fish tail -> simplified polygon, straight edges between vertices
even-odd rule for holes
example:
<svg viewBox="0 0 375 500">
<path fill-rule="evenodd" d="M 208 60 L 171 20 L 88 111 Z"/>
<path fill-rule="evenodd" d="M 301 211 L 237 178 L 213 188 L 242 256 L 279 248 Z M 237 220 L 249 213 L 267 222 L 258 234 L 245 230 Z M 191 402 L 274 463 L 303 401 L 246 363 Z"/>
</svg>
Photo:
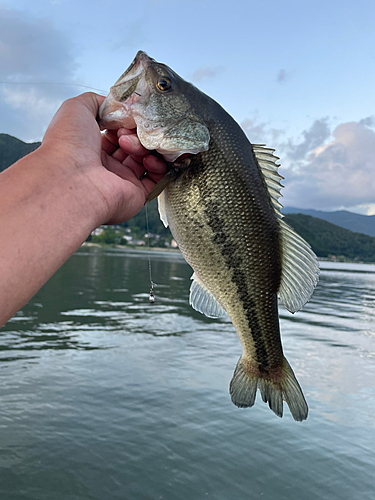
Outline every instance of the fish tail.
<svg viewBox="0 0 375 500">
<path fill-rule="evenodd" d="M 294 419 L 297 421 L 302 421 L 306 419 L 308 414 L 308 407 L 300 386 L 295 376 L 293 371 L 285 357 L 283 359 L 283 364 L 282 368 L 272 373 L 265 373 L 253 368 L 248 361 L 241 356 L 238 362 L 232 379 L 230 385 L 230 393 L 232 401 L 237 407 L 244 408 L 254 406 L 257 388 L 260 390 L 263 401 L 268 403 L 271 410 L 281 418 L 283 415 L 283 400 L 287 403 Z"/>
</svg>

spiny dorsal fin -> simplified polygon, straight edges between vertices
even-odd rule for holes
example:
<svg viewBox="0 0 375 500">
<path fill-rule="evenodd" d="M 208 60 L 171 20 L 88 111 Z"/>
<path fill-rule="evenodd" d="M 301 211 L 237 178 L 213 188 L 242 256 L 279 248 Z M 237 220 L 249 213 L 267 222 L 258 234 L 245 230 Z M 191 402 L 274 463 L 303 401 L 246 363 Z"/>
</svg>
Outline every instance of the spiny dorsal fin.
<svg viewBox="0 0 375 500">
<path fill-rule="evenodd" d="M 283 186 L 280 181 L 284 178 L 279 175 L 276 162 L 279 158 L 273 155 L 274 150 L 263 145 L 257 145 L 253 144 L 252 148 L 258 164 L 260 168 L 270 196 L 280 227 L 281 235 L 282 257 L 282 270 L 281 281 L 278 292 L 281 300 L 284 305 L 289 311 L 293 313 L 301 309 L 310 298 L 317 284 L 319 277 L 319 268 L 318 259 L 308 243 L 301 237 L 287 224 L 282 219 L 283 216 L 280 211 L 282 207 L 278 200 L 282 196 L 280 191 Z"/>
<path fill-rule="evenodd" d="M 263 145 L 257 145 L 253 144 L 252 147 L 253 151 L 266 183 L 273 205 L 278 216 L 282 216 L 280 210 L 282 206 L 278 201 L 281 196 L 282 196 L 280 191 L 283 186 L 280 181 L 284 178 L 278 173 L 278 166 L 275 162 L 280 159 L 273 155 L 274 149 L 267 148 Z"/>
<path fill-rule="evenodd" d="M 189 304 L 196 310 L 204 314 L 208 317 L 213 318 L 217 318 L 222 316 L 226 314 L 226 312 L 198 276 L 194 273 L 191 278 L 192 282 L 190 290 Z"/>
</svg>

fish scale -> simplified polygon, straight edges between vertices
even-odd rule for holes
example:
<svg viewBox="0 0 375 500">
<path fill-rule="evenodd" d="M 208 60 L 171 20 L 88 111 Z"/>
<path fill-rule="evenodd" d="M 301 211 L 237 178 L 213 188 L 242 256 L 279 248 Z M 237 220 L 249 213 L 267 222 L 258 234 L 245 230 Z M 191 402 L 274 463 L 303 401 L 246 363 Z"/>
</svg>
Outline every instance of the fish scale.
<svg viewBox="0 0 375 500">
<path fill-rule="evenodd" d="M 273 209 L 255 161 L 249 162 L 253 155 L 249 141 L 238 140 L 241 130 L 231 134 L 220 124 L 211 131 L 212 144 L 208 152 L 198 155 L 176 181 L 166 188 L 167 217 L 171 229 L 185 258 L 227 312 L 239 334 L 246 357 L 254 362 L 254 368 L 264 372 L 268 369 L 278 368 L 283 358 L 278 324 L 277 291 L 280 280 L 279 235 Z M 226 151 L 238 151 L 244 144 L 248 149 L 234 154 L 229 172 L 227 166 Z M 203 207 L 199 218 L 191 208 L 192 199 L 194 205 Z M 241 161 L 243 157 L 248 158 L 246 171 Z M 238 210 L 227 211 L 231 205 L 242 207 Z M 207 248 L 213 248 L 206 259 Z M 185 229 L 192 226 L 194 231 Z M 262 227 L 262 231 L 257 231 L 257 227 Z M 259 190 L 265 191 L 259 196 Z"/>
<path fill-rule="evenodd" d="M 102 128 L 115 128 L 133 121 L 140 141 L 146 148 L 158 151 L 168 161 L 169 171 L 148 196 L 148 200 L 158 197 L 160 215 L 164 225 L 168 225 L 184 257 L 194 270 L 189 301 L 194 308 L 210 317 L 217 317 L 227 312 L 239 336 L 243 350 L 230 384 L 231 399 L 238 408 L 253 406 L 258 388 L 263 399 L 278 416 L 283 415 L 283 400 L 286 401 L 295 420 L 307 419 L 308 408 L 301 389 L 291 367 L 284 356 L 281 342 L 278 313 L 278 295 L 289 310 L 294 313 L 306 303 L 317 283 L 319 271 L 316 257 L 307 243 L 282 221 L 279 201 L 281 185 L 273 150 L 260 145 L 252 145 L 238 124 L 219 104 L 180 77 L 166 65 L 156 62 L 140 51 L 129 68 L 116 83 L 101 107 L 100 114 Z"/>
</svg>

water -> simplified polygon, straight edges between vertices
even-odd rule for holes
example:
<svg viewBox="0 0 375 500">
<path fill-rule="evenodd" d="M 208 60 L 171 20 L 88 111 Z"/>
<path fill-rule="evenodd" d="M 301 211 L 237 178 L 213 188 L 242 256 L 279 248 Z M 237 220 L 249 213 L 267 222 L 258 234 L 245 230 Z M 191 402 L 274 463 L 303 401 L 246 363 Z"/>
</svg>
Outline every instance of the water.
<svg viewBox="0 0 375 500">
<path fill-rule="evenodd" d="M 82 248 L 0 332 L 0 498 L 5 500 L 212 499 L 218 500 L 273 499 L 278 500 L 341 499 L 374 499 L 375 468 L 375 265 L 323 263 L 320 283 L 310 303 L 299 313 L 292 315 L 280 308 L 284 350 L 304 390 L 310 409 L 308 421 L 295 423 L 286 407 L 282 420 L 275 416 L 258 397 L 254 408 L 241 410 L 231 405 L 228 385 L 241 350 L 238 338 L 228 319 L 210 320 L 188 307 L 188 296 L 191 271 L 178 254 L 153 254 L 153 279 L 157 284 L 155 305 L 148 302 L 149 281 L 147 254 Z"/>
</svg>

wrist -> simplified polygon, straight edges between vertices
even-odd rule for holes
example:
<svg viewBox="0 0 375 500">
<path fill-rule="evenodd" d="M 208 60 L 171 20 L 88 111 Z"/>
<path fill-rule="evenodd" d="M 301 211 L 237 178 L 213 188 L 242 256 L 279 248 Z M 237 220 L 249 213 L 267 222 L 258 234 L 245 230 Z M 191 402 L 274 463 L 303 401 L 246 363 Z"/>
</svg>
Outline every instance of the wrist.
<svg viewBox="0 0 375 500">
<path fill-rule="evenodd" d="M 84 160 L 85 152 L 80 153 L 81 158 L 76 158 L 74 154 L 66 153 L 63 148 L 59 149 L 57 145 L 43 144 L 31 155 L 35 155 L 33 163 L 38 171 L 36 178 L 43 179 L 44 187 L 50 190 L 50 200 L 54 199 L 58 205 L 69 213 L 71 219 L 87 236 L 97 227 L 108 219 L 108 206 L 100 188 L 100 184 L 105 182 L 100 177 L 101 168 L 96 167 L 97 159 L 91 150 Z"/>
</svg>

